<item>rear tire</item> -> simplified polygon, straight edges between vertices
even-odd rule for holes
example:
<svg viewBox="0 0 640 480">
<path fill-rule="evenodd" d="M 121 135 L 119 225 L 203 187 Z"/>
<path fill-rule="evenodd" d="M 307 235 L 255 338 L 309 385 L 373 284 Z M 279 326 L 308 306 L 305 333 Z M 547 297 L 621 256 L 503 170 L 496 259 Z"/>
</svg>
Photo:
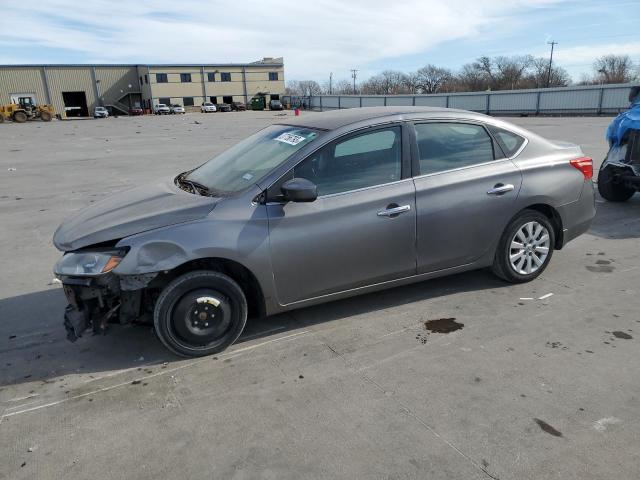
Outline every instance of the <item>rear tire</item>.
<svg viewBox="0 0 640 480">
<path fill-rule="evenodd" d="M 555 242 L 555 231 L 548 218 L 543 214 L 534 210 L 523 210 L 507 226 L 498 244 L 492 268 L 493 273 L 504 280 L 511 283 L 522 283 L 531 281 L 540 275 L 547 267 L 553 254 Z"/>
<path fill-rule="evenodd" d="M 13 113 L 13 121 L 17 123 L 24 123 L 26 122 L 28 118 L 26 114 L 26 113 L 20 111 Z"/>
<path fill-rule="evenodd" d="M 615 176 L 615 168 L 610 166 L 604 166 L 599 172 L 597 185 L 600 195 L 606 200 L 614 202 L 623 202 L 628 200 L 635 194 L 635 189 L 626 186 Z"/>
<path fill-rule="evenodd" d="M 246 324 L 248 310 L 246 298 L 240 286 L 231 278 L 219 272 L 202 270 L 187 273 L 171 281 L 164 289 L 158 298 L 154 311 L 154 326 L 159 339 L 169 350 L 178 355 L 186 357 L 200 357 L 221 352 L 235 342 L 242 332 Z"/>
</svg>

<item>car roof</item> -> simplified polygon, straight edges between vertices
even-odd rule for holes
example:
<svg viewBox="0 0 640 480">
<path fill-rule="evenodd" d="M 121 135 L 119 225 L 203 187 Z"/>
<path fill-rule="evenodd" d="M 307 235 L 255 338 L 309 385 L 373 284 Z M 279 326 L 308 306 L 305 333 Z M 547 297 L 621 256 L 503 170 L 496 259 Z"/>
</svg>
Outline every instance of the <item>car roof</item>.
<svg viewBox="0 0 640 480">
<path fill-rule="evenodd" d="M 444 108 L 440 107 L 386 106 L 388 107 L 372 107 L 350 108 L 318 113 L 309 114 L 296 118 L 289 118 L 278 123 L 288 125 L 301 126 L 318 129 L 327 130 L 333 130 L 351 124 L 357 123 L 368 120 L 381 120 L 387 117 L 392 117 L 400 115 L 415 116 L 427 118 L 432 117 L 469 118 L 489 118 L 484 115 L 464 110 Z"/>
</svg>

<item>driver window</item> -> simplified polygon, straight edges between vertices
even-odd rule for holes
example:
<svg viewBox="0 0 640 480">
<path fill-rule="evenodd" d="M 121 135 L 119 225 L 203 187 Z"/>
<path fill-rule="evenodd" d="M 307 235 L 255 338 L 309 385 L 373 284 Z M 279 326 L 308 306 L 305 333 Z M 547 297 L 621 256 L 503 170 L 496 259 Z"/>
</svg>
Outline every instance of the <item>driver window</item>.
<svg viewBox="0 0 640 480">
<path fill-rule="evenodd" d="M 293 173 L 295 178 L 306 178 L 317 185 L 319 196 L 345 192 L 377 185 L 393 182 L 401 179 L 401 127 L 395 126 L 361 134 L 330 145 L 320 150 L 296 166 Z"/>
</svg>

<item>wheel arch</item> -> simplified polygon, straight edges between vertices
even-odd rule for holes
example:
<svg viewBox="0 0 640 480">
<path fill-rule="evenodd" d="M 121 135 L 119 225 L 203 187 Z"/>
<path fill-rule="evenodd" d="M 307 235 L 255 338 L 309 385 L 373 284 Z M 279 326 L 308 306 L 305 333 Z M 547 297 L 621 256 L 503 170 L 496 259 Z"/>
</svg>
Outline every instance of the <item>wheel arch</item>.
<svg viewBox="0 0 640 480">
<path fill-rule="evenodd" d="M 516 216 L 521 214 L 525 210 L 534 210 L 546 216 L 549 220 L 554 229 L 555 239 L 554 249 L 558 250 L 562 249 L 564 243 L 563 239 L 564 235 L 562 218 L 557 210 L 551 205 L 544 203 L 535 203 L 524 208 L 517 213 Z"/>
<path fill-rule="evenodd" d="M 206 257 L 204 258 L 193 259 L 179 265 L 168 271 L 162 273 L 153 282 L 155 287 L 162 288 L 171 281 L 179 276 L 192 271 L 201 270 L 210 270 L 222 273 L 230 277 L 240 285 L 246 297 L 249 311 L 249 317 L 262 317 L 266 315 L 266 307 L 263 290 L 256 276 L 247 267 L 236 261 L 220 257 Z"/>
</svg>

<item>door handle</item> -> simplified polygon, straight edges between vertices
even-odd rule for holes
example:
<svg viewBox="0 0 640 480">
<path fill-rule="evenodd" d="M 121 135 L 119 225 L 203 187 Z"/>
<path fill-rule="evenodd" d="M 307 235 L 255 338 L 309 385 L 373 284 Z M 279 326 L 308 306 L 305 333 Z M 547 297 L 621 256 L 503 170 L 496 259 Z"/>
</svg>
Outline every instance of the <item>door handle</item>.
<svg viewBox="0 0 640 480">
<path fill-rule="evenodd" d="M 514 190 L 515 189 L 514 185 L 510 184 L 505 184 L 497 183 L 493 188 L 488 191 L 487 192 L 488 195 L 501 195 Z"/>
<path fill-rule="evenodd" d="M 392 217 L 396 216 L 400 214 L 411 210 L 411 205 L 395 206 L 391 206 L 393 205 L 389 205 L 387 209 L 383 210 L 377 212 L 377 216 L 384 217 Z"/>
</svg>

